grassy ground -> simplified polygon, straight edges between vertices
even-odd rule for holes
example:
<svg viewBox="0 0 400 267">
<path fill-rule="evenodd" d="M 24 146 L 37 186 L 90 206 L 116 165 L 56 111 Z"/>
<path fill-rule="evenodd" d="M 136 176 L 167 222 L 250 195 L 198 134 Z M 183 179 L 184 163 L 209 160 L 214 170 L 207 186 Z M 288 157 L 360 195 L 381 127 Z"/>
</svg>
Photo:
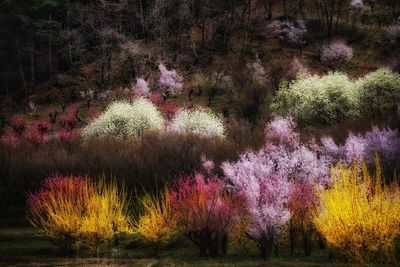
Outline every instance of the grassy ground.
<svg viewBox="0 0 400 267">
<path fill-rule="evenodd" d="M 159 257 L 151 257 L 151 251 L 147 248 L 134 249 L 132 248 L 128 249 L 127 244 L 132 241 L 130 239 L 122 240 L 118 246 L 111 249 L 103 249 L 99 257 L 92 257 L 87 252 L 83 252 L 78 256 L 67 256 L 44 237 L 36 235 L 33 229 L 28 227 L 21 227 L 17 228 L 0 228 L 0 266 L 269 266 L 273 267 L 294 266 L 306 266 L 304 267 L 319 266 L 355 266 L 351 264 L 339 263 L 332 259 L 329 259 L 327 250 L 320 250 L 316 249 L 311 257 L 307 258 L 301 255 L 301 251 L 297 251 L 295 258 L 290 258 L 286 250 L 280 251 L 279 257 L 274 257 L 270 263 L 266 263 L 260 260 L 256 250 L 252 250 L 247 253 L 240 253 L 233 251 L 228 255 L 224 257 L 212 258 L 202 258 L 198 257 L 196 248 L 184 245 L 177 248 L 171 248 L 162 252 Z M 356 265 L 359 266 L 377 266 L 375 265 Z"/>
</svg>

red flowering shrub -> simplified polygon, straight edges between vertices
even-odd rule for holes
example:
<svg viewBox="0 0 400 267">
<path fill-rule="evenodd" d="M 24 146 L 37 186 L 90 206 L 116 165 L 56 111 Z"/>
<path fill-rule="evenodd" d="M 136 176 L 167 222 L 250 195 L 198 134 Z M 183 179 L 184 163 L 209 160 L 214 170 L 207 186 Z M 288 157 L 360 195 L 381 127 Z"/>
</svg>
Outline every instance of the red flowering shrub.
<svg viewBox="0 0 400 267">
<path fill-rule="evenodd" d="M 160 105 L 160 109 L 165 113 L 169 121 L 170 120 L 175 116 L 175 114 L 178 112 L 179 108 L 178 106 L 174 104 L 169 102 L 166 102 Z"/>
<path fill-rule="evenodd" d="M 14 116 L 11 120 L 11 126 L 13 130 L 14 134 L 20 137 L 22 136 L 27 127 L 27 119 L 21 116 Z"/>
<path fill-rule="evenodd" d="M 55 134 L 56 140 L 60 141 L 61 142 L 67 142 L 71 141 L 80 136 L 80 130 L 76 129 L 71 129 L 73 130 L 67 129 L 59 129 Z"/>
<path fill-rule="evenodd" d="M 217 256 L 221 248 L 222 254 L 226 254 L 227 237 L 231 227 L 238 218 L 241 212 L 240 197 L 230 194 L 224 181 L 214 178 L 207 181 L 202 175 L 197 174 L 195 177 L 185 177 L 180 179 L 177 183 L 175 191 L 171 193 L 170 201 L 172 207 L 177 214 L 178 218 L 177 226 L 179 230 L 193 242 L 200 250 L 200 256 L 212 255 Z"/>
<path fill-rule="evenodd" d="M 150 101 L 154 103 L 153 104 L 157 105 L 158 106 L 160 105 L 162 101 L 162 97 L 161 93 L 157 92 L 153 93 L 151 93 L 149 97 Z"/>
<path fill-rule="evenodd" d="M 35 122 L 35 126 L 34 126 L 41 135 L 42 135 L 46 134 L 51 127 L 51 125 L 48 121 L 44 120 L 39 120 Z"/>
</svg>

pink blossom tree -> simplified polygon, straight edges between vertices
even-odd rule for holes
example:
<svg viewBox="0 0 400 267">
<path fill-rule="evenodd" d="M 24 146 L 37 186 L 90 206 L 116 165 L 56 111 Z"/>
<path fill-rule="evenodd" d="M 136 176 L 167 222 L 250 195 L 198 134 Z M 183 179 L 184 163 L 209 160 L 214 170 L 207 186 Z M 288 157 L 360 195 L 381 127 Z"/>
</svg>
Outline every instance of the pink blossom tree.
<svg viewBox="0 0 400 267">
<path fill-rule="evenodd" d="M 387 34 L 389 41 L 390 45 L 394 48 L 398 47 L 400 43 L 400 16 L 388 27 Z"/>
<path fill-rule="evenodd" d="M 307 246 L 306 254 L 310 254 L 310 233 L 304 229 L 310 229 L 311 220 L 306 221 L 311 210 L 310 199 L 314 199 L 314 184 L 324 187 L 330 184 L 329 160 L 319 155 L 314 147 L 301 144 L 299 135 L 294 132 L 295 124 L 291 118 L 278 118 L 267 124 L 265 132 L 267 141 L 263 148 L 257 152 L 248 152 L 242 155 L 236 163 L 223 163 L 222 168 L 227 179 L 244 195 L 252 222 L 248 230 L 248 235 L 257 242 L 264 259 L 268 260 L 272 251 L 273 246 L 283 227 L 293 216 L 299 216 L 302 224 L 300 230 L 308 235 L 305 247 Z M 298 190 L 293 190 L 292 187 L 302 189 L 307 195 L 299 198 Z M 292 209 L 290 204 L 296 202 L 296 206 Z"/>
<path fill-rule="evenodd" d="M 326 65 L 331 68 L 336 70 L 341 68 L 350 61 L 353 56 L 353 49 L 345 44 L 344 42 L 340 41 L 334 41 L 324 46 L 323 46 L 321 54 L 321 61 Z"/>
<path fill-rule="evenodd" d="M 361 13 L 364 6 L 363 0 L 351 0 L 350 4 L 351 8 L 352 23 L 352 27 L 354 28 L 356 23 L 357 18 L 359 17 Z"/>
<path fill-rule="evenodd" d="M 364 159 L 368 164 L 373 165 L 376 152 L 379 156 L 384 170 L 388 172 L 392 175 L 394 170 L 400 170 L 400 136 L 399 131 L 388 128 L 381 129 L 377 127 L 373 127 L 372 130 L 367 132 L 363 135 L 355 135 L 351 133 L 348 136 L 343 145 L 337 145 L 331 137 L 325 137 L 321 139 L 321 145 L 320 150 L 323 155 L 330 158 L 332 162 L 341 160 L 345 160 L 349 163 L 355 162 L 360 163 Z"/>
<path fill-rule="evenodd" d="M 135 95 L 140 96 L 145 96 L 149 95 L 150 91 L 150 90 L 149 86 L 146 80 L 142 78 L 137 78 L 137 82 L 136 83 L 133 87 L 133 91 Z"/>
<path fill-rule="evenodd" d="M 183 76 L 179 75 L 175 69 L 168 70 L 166 66 L 163 64 L 159 64 L 158 69 L 159 67 L 160 75 L 159 84 L 165 98 L 179 94 L 182 91 L 183 87 Z"/>
<path fill-rule="evenodd" d="M 291 80 L 295 80 L 295 79 L 300 77 L 302 78 L 311 76 L 311 74 L 307 68 L 299 61 L 297 57 L 295 58 L 294 58 L 290 64 L 288 72 L 288 78 Z"/>
<path fill-rule="evenodd" d="M 252 73 L 253 75 L 253 80 L 258 83 L 263 84 L 267 81 L 267 78 L 265 70 L 261 63 L 261 61 L 257 55 L 256 60 L 251 63 L 248 63 L 247 66 Z"/>
<path fill-rule="evenodd" d="M 283 42 L 289 43 L 289 44 L 294 46 L 300 49 L 300 54 L 305 41 L 305 37 L 307 30 L 304 20 L 299 20 L 292 22 L 287 20 L 281 21 L 276 20 L 272 22 L 269 26 L 273 29 L 275 36 Z"/>
<path fill-rule="evenodd" d="M 281 232 L 283 227 L 291 218 L 291 214 L 287 206 L 290 194 L 290 183 L 284 179 L 275 174 L 274 169 L 273 162 L 267 159 L 268 155 L 261 152 L 258 153 L 248 153 L 241 156 L 238 162 L 234 163 L 223 162 L 222 168 L 227 178 L 239 191 L 244 197 L 247 209 L 251 222 L 246 232 L 248 236 L 256 242 L 259 249 L 264 260 L 268 261 L 272 253 L 277 238 Z"/>
</svg>

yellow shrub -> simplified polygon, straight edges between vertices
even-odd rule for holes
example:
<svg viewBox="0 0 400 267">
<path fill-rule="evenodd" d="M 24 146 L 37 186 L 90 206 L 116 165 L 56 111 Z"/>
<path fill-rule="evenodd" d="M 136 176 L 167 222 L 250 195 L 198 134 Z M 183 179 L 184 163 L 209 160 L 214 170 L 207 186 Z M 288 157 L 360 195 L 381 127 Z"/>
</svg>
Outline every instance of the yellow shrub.
<svg viewBox="0 0 400 267">
<path fill-rule="evenodd" d="M 329 245 L 337 255 L 350 261 L 359 262 L 392 262 L 396 261 L 395 252 L 396 241 L 400 233 L 400 200 L 397 185 L 387 186 L 383 180 L 381 168 L 378 160 L 376 160 L 376 168 L 375 175 L 371 177 L 364 163 L 361 175 L 356 164 L 353 168 L 349 168 L 344 165 L 338 165 L 336 169 L 332 169 L 333 180 L 333 184 L 332 188 L 319 192 L 321 203 L 314 217 L 314 222 L 319 231 L 326 239 Z"/>
<path fill-rule="evenodd" d="M 153 247 L 155 253 L 157 253 L 158 249 L 169 242 L 171 238 L 176 232 L 176 217 L 172 209 L 168 200 L 169 196 L 169 191 L 166 189 L 161 196 L 149 194 L 144 195 L 140 201 L 142 205 L 142 210 L 143 212 L 139 219 L 134 224 L 134 232 L 138 234 Z"/>
<path fill-rule="evenodd" d="M 28 197 L 28 218 L 32 225 L 55 242 L 59 246 L 68 250 L 76 251 L 83 246 L 87 247 L 96 252 L 101 242 L 111 241 L 117 235 L 124 232 L 130 232 L 130 223 L 127 211 L 128 205 L 128 201 L 125 193 L 119 191 L 116 183 L 106 184 L 103 179 L 97 184 L 91 181 L 87 178 L 73 177 L 60 177 L 56 176 L 46 180 L 41 190 L 33 194 Z"/>
<path fill-rule="evenodd" d="M 232 228 L 232 230 L 230 236 L 230 246 L 231 246 L 238 251 L 242 253 L 248 253 L 252 247 L 254 247 L 255 243 L 254 241 L 250 239 L 247 233 L 248 229 L 248 227 L 251 221 L 250 219 L 243 216 Z"/>
<path fill-rule="evenodd" d="M 118 187 L 115 181 L 108 184 L 102 178 L 97 185 L 97 194 L 95 194 L 89 199 L 85 216 L 83 216 L 81 224 L 80 233 L 84 238 L 84 244 L 93 251 L 97 251 L 100 244 L 104 242 L 109 242 L 118 235 L 125 233 L 132 233 L 132 228 L 130 218 L 128 211 L 129 202 L 127 197 L 125 191 L 119 191 Z"/>
</svg>

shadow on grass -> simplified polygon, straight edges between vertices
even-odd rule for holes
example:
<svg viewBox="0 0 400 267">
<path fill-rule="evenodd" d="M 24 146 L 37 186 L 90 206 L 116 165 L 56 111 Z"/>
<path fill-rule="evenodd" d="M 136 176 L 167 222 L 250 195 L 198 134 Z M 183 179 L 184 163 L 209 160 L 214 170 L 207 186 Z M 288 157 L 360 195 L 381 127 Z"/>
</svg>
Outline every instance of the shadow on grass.
<svg viewBox="0 0 400 267">
<path fill-rule="evenodd" d="M 281 249 L 279 257 L 273 257 L 271 262 L 267 263 L 261 260 L 255 247 L 246 253 L 241 253 L 234 251 L 223 257 L 218 257 L 200 258 L 195 247 L 189 246 L 184 242 L 181 246 L 175 245 L 164 250 L 160 254 L 157 258 L 151 256 L 152 252 L 150 247 L 136 245 L 133 247 L 129 245 L 135 240 L 128 238 L 119 241 L 118 246 L 112 247 L 103 247 L 99 258 L 94 258 L 86 251 L 79 252 L 79 255 L 68 255 L 50 242 L 47 238 L 36 234 L 32 228 L 0 228 L 0 266 L 200 266 L 262 266 L 281 267 L 286 266 L 301 267 L 320 267 L 375 266 L 386 266 L 384 265 L 359 265 L 340 263 L 328 258 L 328 250 L 320 250 L 316 249 L 311 257 L 304 257 L 299 249 L 296 254 L 292 259 L 289 255 L 289 251 L 285 249 Z"/>
</svg>

